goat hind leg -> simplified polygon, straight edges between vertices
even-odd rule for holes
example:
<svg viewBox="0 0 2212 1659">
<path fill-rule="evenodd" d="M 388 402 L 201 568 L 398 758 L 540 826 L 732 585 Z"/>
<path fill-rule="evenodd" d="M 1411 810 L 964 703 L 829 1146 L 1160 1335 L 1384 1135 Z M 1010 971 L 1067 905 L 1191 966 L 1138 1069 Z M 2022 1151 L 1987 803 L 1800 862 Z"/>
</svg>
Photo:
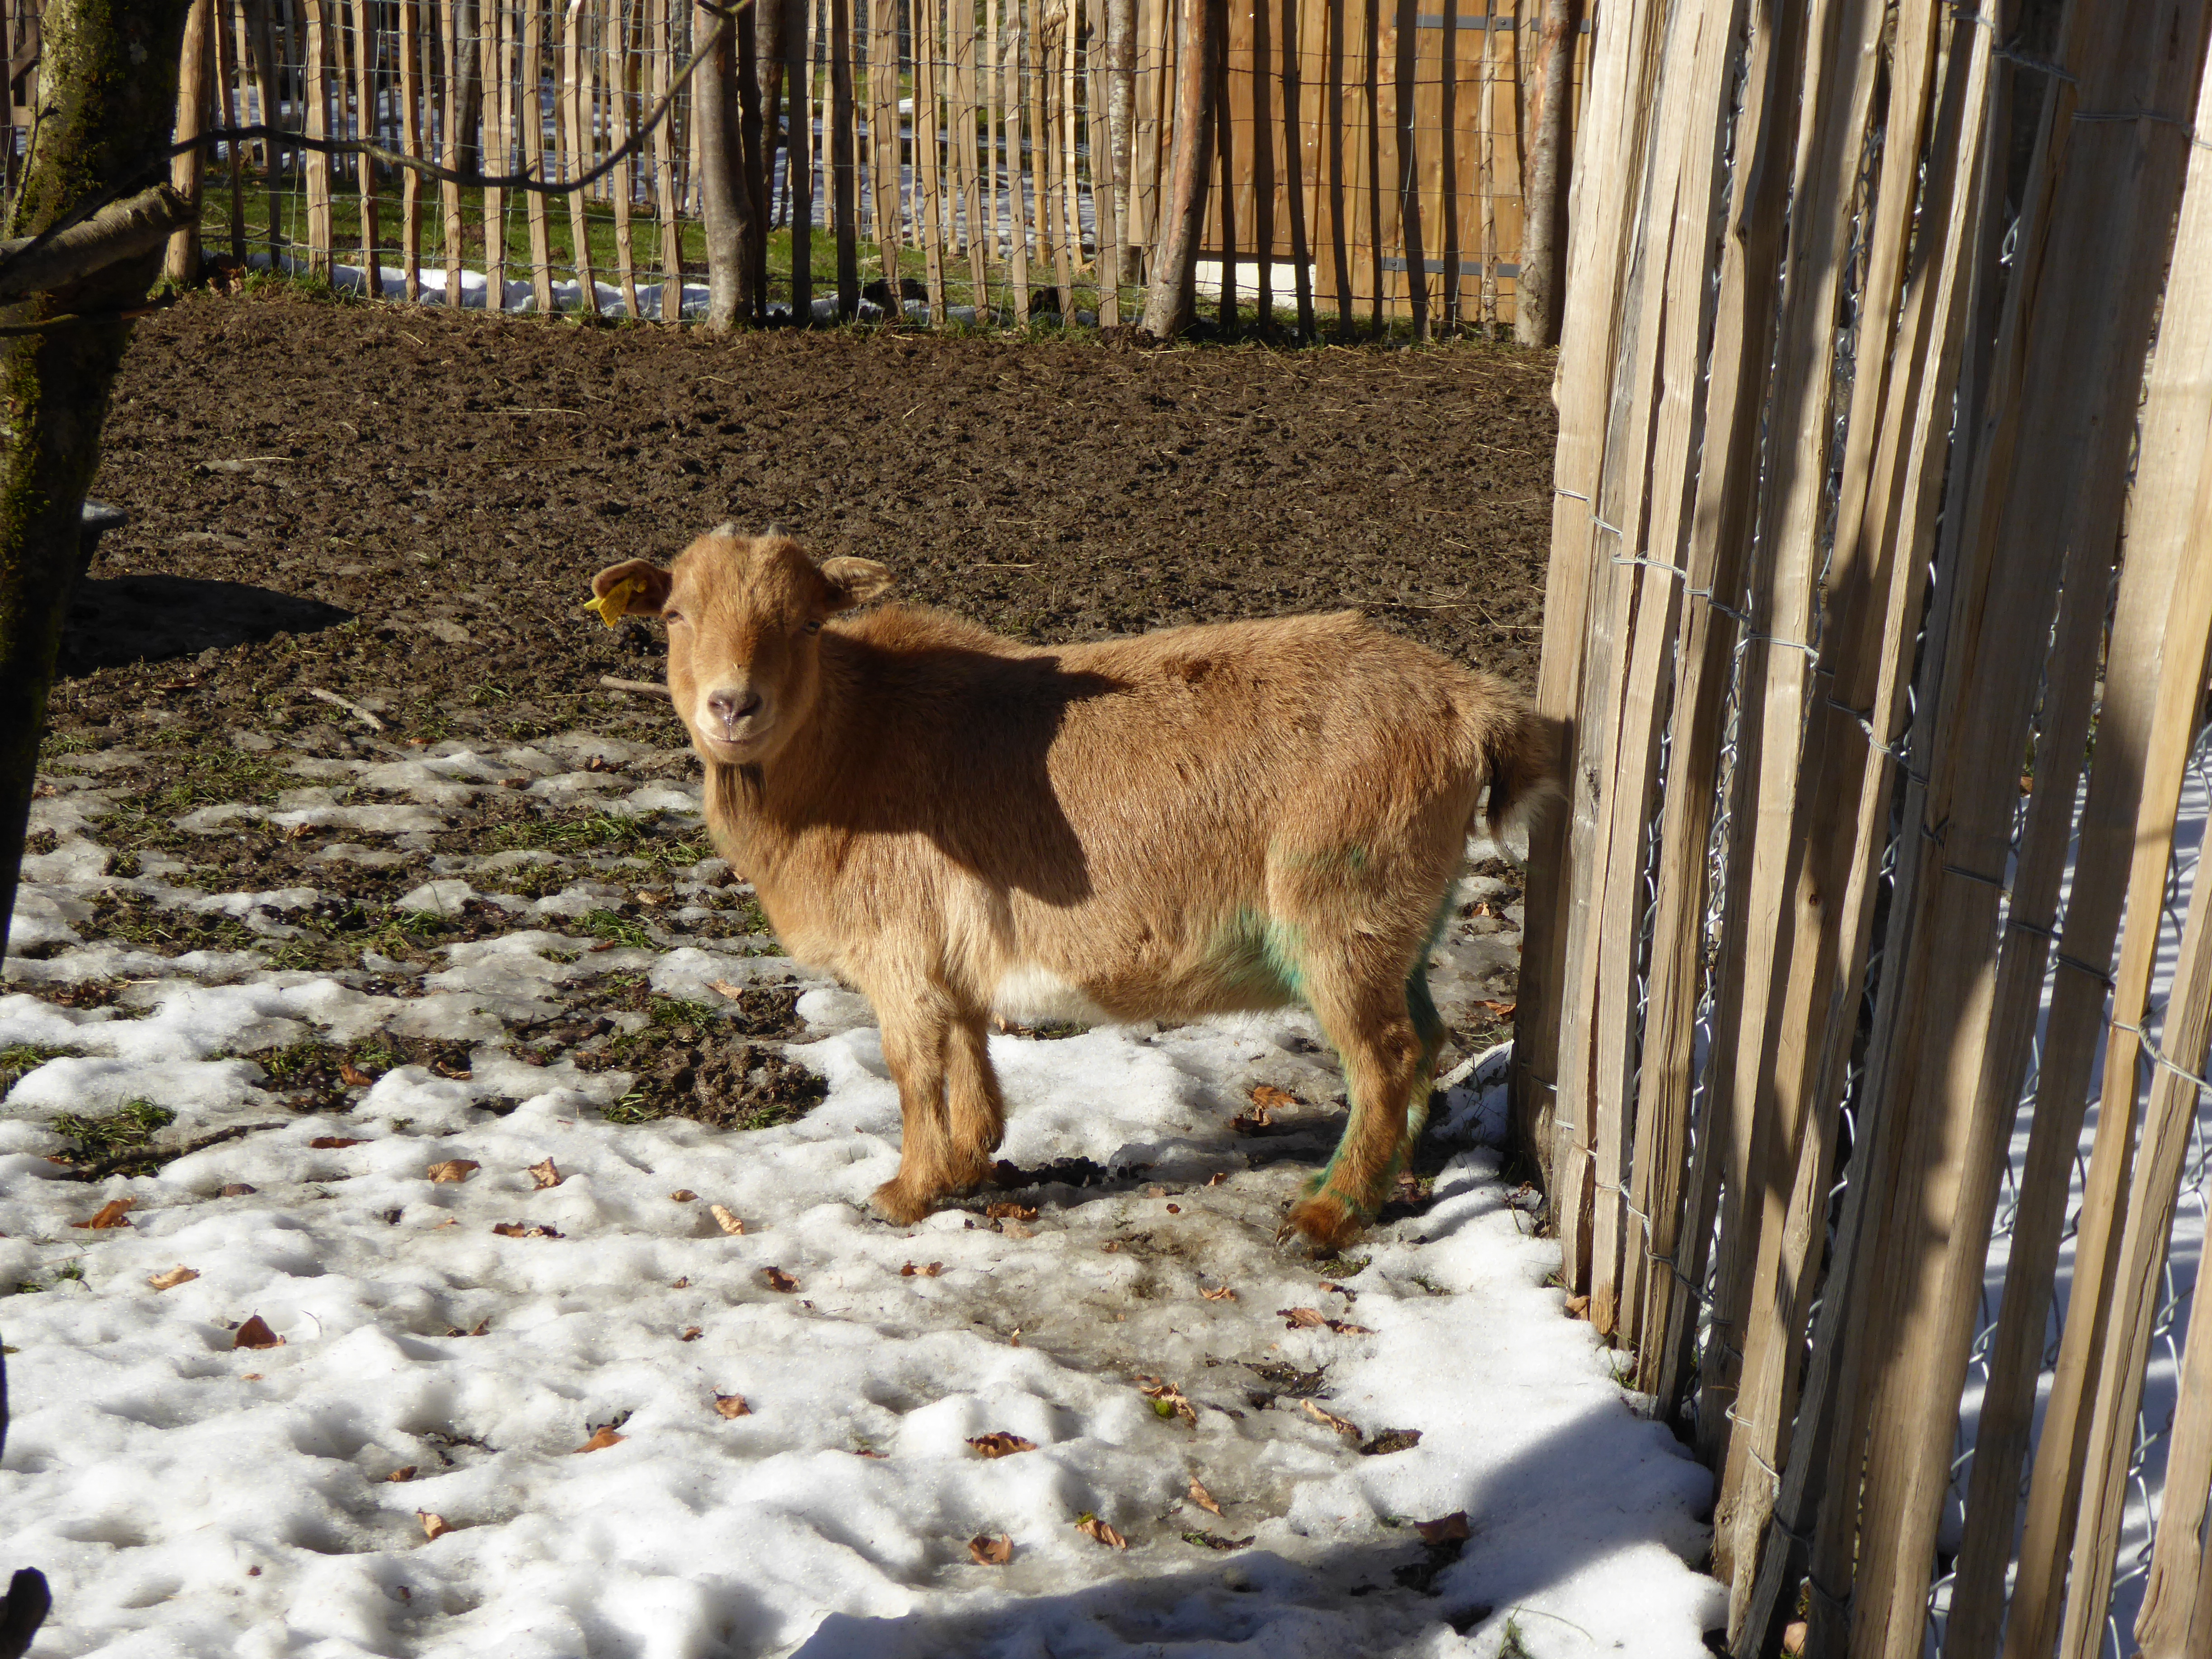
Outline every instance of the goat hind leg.
<svg viewBox="0 0 2212 1659">
<path fill-rule="evenodd" d="M 1308 1183 L 1308 1194 L 1293 1206 L 1285 1224 L 1323 1249 L 1340 1249 L 1379 1212 L 1410 1145 L 1409 1105 L 1434 1050 L 1417 1025 L 1406 995 L 1395 987 L 1390 994 L 1349 997 L 1330 1007 L 1326 993 L 1315 996 L 1315 1012 L 1332 1036 L 1345 1065 L 1351 1115 L 1344 1134 L 1328 1166 Z"/>
</svg>

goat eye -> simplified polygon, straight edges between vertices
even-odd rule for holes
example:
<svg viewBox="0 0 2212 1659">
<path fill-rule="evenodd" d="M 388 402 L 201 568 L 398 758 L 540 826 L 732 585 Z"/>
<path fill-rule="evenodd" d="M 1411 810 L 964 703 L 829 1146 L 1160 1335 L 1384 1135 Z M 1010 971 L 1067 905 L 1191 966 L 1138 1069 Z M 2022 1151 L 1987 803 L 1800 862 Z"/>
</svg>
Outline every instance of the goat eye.
<svg viewBox="0 0 2212 1659">
<path fill-rule="evenodd" d="M 672 624 L 682 623 L 684 619 L 681 612 L 673 610 L 665 610 L 661 614 L 661 618 L 665 623 Z"/>
<path fill-rule="evenodd" d="M 817 618 L 808 621 L 805 625 L 804 631 L 810 635 L 819 634 L 823 625 L 822 619 Z"/>
</svg>

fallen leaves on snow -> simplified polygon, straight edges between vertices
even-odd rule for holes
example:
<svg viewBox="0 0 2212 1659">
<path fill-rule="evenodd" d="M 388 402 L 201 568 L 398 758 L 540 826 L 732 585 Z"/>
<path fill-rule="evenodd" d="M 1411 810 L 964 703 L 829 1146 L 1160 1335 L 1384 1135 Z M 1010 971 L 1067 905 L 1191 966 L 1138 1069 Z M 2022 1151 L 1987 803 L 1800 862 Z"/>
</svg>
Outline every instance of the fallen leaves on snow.
<svg viewBox="0 0 2212 1659">
<path fill-rule="evenodd" d="M 697 1200 L 697 1194 L 689 1189 L 681 1188 L 672 1191 L 669 1195 L 672 1200 L 678 1202 L 690 1202 Z"/>
<path fill-rule="evenodd" d="M 1276 1311 L 1286 1319 L 1286 1329 L 1327 1328 L 1338 1334 L 1371 1334 L 1371 1329 L 1348 1321 L 1328 1317 L 1315 1309 L 1304 1307 L 1280 1308 Z"/>
<path fill-rule="evenodd" d="M 536 1189 L 548 1189 L 559 1187 L 566 1178 L 559 1170 L 555 1160 L 550 1157 L 539 1163 L 527 1166 L 527 1171 L 532 1177 Z"/>
<path fill-rule="evenodd" d="M 694 1325 L 686 1328 L 681 1334 L 678 1340 L 686 1343 L 700 1340 L 703 1335 L 703 1327 Z"/>
<path fill-rule="evenodd" d="M 609 1448 L 623 1441 L 627 1437 L 617 1431 L 611 1424 L 597 1429 L 584 1444 L 575 1449 L 577 1455 Z"/>
<path fill-rule="evenodd" d="M 714 1409 L 726 1419 L 736 1419 L 751 1414 L 751 1408 L 742 1395 L 733 1394 L 726 1395 L 718 1393 L 714 1397 Z"/>
<path fill-rule="evenodd" d="M 1517 1002 L 1482 1000 L 1474 1005 L 1484 1009 L 1499 1019 L 1508 1018 L 1514 1015 L 1517 1007 Z"/>
<path fill-rule="evenodd" d="M 1200 1508 L 1218 1516 L 1224 1515 L 1221 1507 L 1194 1474 L 1189 1480 L 1188 1494 L 1191 1501 Z"/>
<path fill-rule="evenodd" d="M 415 1513 L 428 1540 L 434 1540 L 454 1528 L 441 1516 L 425 1510 L 418 1510 Z"/>
<path fill-rule="evenodd" d="M 146 1282 L 156 1291 L 165 1291 L 200 1277 L 197 1270 L 180 1265 L 167 1271 L 150 1276 Z"/>
<path fill-rule="evenodd" d="M 374 1076 L 356 1066 L 349 1060 L 341 1062 L 340 1075 L 343 1082 L 349 1086 L 359 1087 L 370 1085 L 375 1080 Z"/>
<path fill-rule="evenodd" d="M 1220 1302 L 1232 1302 L 1237 1299 L 1237 1292 L 1227 1285 L 1211 1288 L 1201 1288 L 1200 1294 L 1205 1299 Z"/>
<path fill-rule="evenodd" d="M 1586 1314 L 1589 1304 L 1589 1297 L 1586 1295 L 1577 1295 L 1567 1297 L 1565 1304 L 1565 1311 L 1571 1318 L 1581 1318 Z"/>
<path fill-rule="evenodd" d="M 334 1150 L 348 1148 L 365 1143 L 362 1138 L 328 1135 L 312 1138 L 307 1144 L 311 1149 L 322 1150 Z"/>
<path fill-rule="evenodd" d="M 795 1292 L 799 1288 L 799 1281 L 795 1277 L 774 1266 L 766 1266 L 761 1271 L 768 1288 L 783 1293 Z"/>
<path fill-rule="evenodd" d="M 252 1315 L 236 1329 L 233 1349 L 265 1349 L 283 1346 L 284 1339 L 276 1335 L 259 1315 Z"/>
<path fill-rule="evenodd" d="M 1310 1399 L 1301 1402 L 1305 1412 L 1316 1420 L 1352 1440 L 1358 1441 L 1362 1437 L 1359 1430 L 1350 1422 L 1325 1410 Z"/>
<path fill-rule="evenodd" d="M 1178 1386 L 1164 1379 L 1139 1375 L 1134 1380 L 1138 1382 L 1140 1393 L 1152 1403 L 1156 1414 L 1164 1419 L 1179 1418 L 1195 1425 L 1196 1419 L 1194 1409 Z"/>
<path fill-rule="evenodd" d="M 392 1471 L 385 1479 L 387 1483 L 404 1483 L 412 1480 L 416 1473 L 416 1467 L 410 1465 L 401 1467 Z"/>
<path fill-rule="evenodd" d="M 733 1237 L 744 1235 L 744 1224 L 741 1218 L 720 1204 L 714 1204 L 709 1206 L 709 1212 L 724 1234 Z"/>
<path fill-rule="evenodd" d="M 1007 1431 L 992 1431 L 981 1436 L 969 1437 L 968 1442 L 980 1455 L 988 1459 L 994 1459 L 1036 1449 L 1036 1443 Z"/>
<path fill-rule="evenodd" d="M 1471 1536 L 1468 1518 L 1464 1510 L 1437 1519 L 1416 1522 L 1415 1529 L 1425 1543 L 1431 1545 L 1467 1540 Z"/>
<path fill-rule="evenodd" d="M 988 1218 L 1003 1220 L 1009 1219 L 1025 1222 L 1035 1221 L 1039 1212 L 1036 1206 L 1025 1206 L 1010 1200 L 1000 1200 L 988 1204 L 985 1212 Z"/>
<path fill-rule="evenodd" d="M 465 1182 L 482 1166 L 476 1160 L 456 1158 L 444 1161 L 430 1165 L 427 1172 L 428 1180 L 435 1184 L 458 1184 Z"/>
<path fill-rule="evenodd" d="M 135 1206 L 136 1200 L 129 1196 L 109 1200 L 90 1219 L 73 1222 L 69 1224 L 75 1229 L 107 1230 L 131 1225 L 126 1218 L 127 1212 Z"/>
<path fill-rule="evenodd" d="M 1000 1534 L 994 1538 L 988 1534 L 977 1534 L 968 1542 L 971 1556 L 976 1564 L 985 1565 L 1006 1565 L 1012 1560 L 1012 1545 L 1009 1535 Z"/>
<path fill-rule="evenodd" d="M 1078 1528 L 1101 1543 L 1117 1550 L 1126 1550 L 1128 1547 L 1126 1538 L 1109 1524 L 1093 1514 L 1086 1512 L 1078 1517 L 1076 1523 Z"/>
<path fill-rule="evenodd" d="M 725 980 L 714 980 L 707 982 L 708 988 L 726 1000 L 740 1002 L 745 994 L 745 988 Z"/>
<path fill-rule="evenodd" d="M 902 1266 L 900 1271 L 901 1277 L 913 1277 L 936 1278 L 944 1272 L 944 1263 L 940 1261 L 933 1261 L 922 1266 L 908 1261 Z"/>
<path fill-rule="evenodd" d="M 564 1236 L 556 1229 L 547 1225 L 510 1221 L 494 1224 L 491 1231 L 495 1234 L 505 1237 L 560 1239 Z"/>
</svg>

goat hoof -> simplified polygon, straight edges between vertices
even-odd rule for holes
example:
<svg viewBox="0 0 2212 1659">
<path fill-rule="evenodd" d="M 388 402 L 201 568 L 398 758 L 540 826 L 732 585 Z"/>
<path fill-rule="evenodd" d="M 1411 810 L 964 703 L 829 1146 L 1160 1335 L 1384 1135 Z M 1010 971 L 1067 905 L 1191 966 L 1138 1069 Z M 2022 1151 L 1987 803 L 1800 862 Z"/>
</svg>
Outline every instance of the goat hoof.
<svg viewBox="0 0 2212 1659">
<path fill-rule="evenodd" d="M 895 1179 L 880 1186 L 872 1196 L 871 1206 L 878 1215 L 896 1224 L 910 1224 L 921 1219 L 939 1206 L 935 1196 L 917 1194 Z"/>
<path fill-rule="evenodd" d="M 1364 1226 L 1364 1219 L 1357 1208 L 1332 1192 L 1325 1190 L 1292 1205 L 1277 1239 L 1279 1243 L 1292 1233 L 1301 1235 L 1316 1250 L 1332 1254 L 1352 1241 Z"/>
</svg>

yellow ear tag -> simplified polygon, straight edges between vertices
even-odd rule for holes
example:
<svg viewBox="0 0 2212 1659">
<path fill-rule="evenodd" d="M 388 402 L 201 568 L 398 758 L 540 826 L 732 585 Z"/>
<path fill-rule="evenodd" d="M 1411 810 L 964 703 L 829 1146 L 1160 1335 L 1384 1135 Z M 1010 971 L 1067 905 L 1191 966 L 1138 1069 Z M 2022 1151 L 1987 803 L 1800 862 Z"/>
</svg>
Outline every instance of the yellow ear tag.
<svg viewBox="0 0 2212 1659">
<path fill-rule="evenodd" d="M 622 578 L 611 586 L 606 592 L 586 602 L 582 608 L 598 613 L 608 629 L 615 628 L 627 613 L 629 599 L 647 587 L 644 580 L 633 575 Z"/>
</svg>

